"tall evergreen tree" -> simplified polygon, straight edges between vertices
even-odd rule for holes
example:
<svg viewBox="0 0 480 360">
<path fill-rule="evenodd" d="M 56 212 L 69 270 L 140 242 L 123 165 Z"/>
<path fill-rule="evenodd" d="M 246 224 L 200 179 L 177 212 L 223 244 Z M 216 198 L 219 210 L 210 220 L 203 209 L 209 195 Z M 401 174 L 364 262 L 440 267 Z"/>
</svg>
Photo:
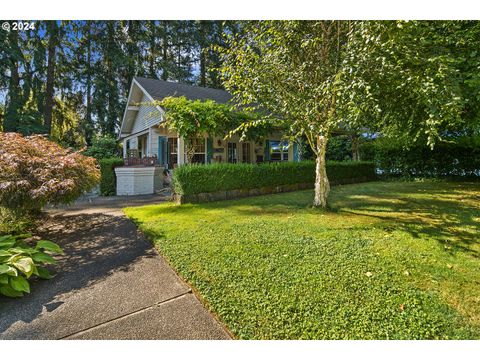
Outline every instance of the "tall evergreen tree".
<svg viewBox="0 0 480 360">
<path fill-rule="evenodd" d="M 59 44 L 59 29 L 56 21 L 48 21 L 47 25 L 48 43 L 48 48 L 47 46 L 48 54 L 47 73 L 46 84 L 45 97 L 44 120 L 44 124 L 47 134 L 51 133 L 53 110 L 54 99 L 55 91 L 54 87 L 55 83 L 56 52 Z"/>
</svg>

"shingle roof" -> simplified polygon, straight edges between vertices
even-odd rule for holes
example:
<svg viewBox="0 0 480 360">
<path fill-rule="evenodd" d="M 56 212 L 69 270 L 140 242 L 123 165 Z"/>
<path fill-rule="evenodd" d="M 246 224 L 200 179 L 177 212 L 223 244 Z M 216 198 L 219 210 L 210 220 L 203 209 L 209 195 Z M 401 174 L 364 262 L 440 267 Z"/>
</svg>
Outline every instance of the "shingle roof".
<svg viewBox="0 0 480 360">
<path fill-rule="evenodd" d="M 135 80 L 156 100 L 161 100 L 168 96 L 184 96 L 190 100 L 213 100 L 219 103 L 227 103 L 232 97 L 229 93 L 223 90 L 208 88 L 177 83 L 154 79 L 151 79 L 139 77 L 135 77 Z"/>
</svg>

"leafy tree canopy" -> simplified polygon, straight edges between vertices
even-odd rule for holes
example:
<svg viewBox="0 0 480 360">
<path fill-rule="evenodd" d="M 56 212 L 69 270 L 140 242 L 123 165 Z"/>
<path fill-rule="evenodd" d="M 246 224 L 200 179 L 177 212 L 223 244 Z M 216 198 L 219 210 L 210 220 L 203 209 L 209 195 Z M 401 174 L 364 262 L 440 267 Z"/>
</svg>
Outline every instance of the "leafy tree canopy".
<svg viewBox="0 0 480 360">
<path fill-rule="evenodd" d="M 325 167 L 325 152 L 332 131 L 339 129 L 358 132 L 369 132 L 402 140 L 404 144 L 423 142 L 432 147 L 438 140 L 451 139 L 454 135 L 479 133 L 480 59 L 477 48 L 480 32 L 478 22 L 458 21 L 430 22 L 426 21 L 261 21 L 248 23 L 242 32 L 230 36 L 225 47 L 217 47 L 222 59 L 221 71 L 225 87 L 234 95 L 235 102 L 253 110 L 263 109 L 284 123 L 291 136 L 306 136 L 317 159 L 317 175 L 314 205 L 326 206 L 329 187 Z"/>
<path fill-rule="evenodd" d="M 346 56 L 342 73 L 342 87 L 339 110 L 346 124 L 363 126 L 382 135 L 402 141 L 406 145 L 416 142 L 426 143 L 432 147 L 439 140 L 451 139 L 459 135 L 471 135 L 477 133 L 480 129 L 480 58 L 477 45 L 480 40 L 480 24 L 475 21 L 365 21 L 354 23 L 352 34 L 346 48 Z"/>
</svg>

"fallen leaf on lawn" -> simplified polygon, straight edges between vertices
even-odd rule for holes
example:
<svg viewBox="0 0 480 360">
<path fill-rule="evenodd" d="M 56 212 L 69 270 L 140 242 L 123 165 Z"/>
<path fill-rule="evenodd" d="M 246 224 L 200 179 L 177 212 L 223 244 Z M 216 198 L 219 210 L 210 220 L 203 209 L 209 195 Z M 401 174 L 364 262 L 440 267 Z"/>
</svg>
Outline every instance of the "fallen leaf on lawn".
<svg viewBox="0 0 480 360">
<path fill-rule="evenodd" d="M 404 304 L 400 304 L 400 308 L 399 306 L 401 312 L 405 311 L 404 310 Z"/>
</svg>

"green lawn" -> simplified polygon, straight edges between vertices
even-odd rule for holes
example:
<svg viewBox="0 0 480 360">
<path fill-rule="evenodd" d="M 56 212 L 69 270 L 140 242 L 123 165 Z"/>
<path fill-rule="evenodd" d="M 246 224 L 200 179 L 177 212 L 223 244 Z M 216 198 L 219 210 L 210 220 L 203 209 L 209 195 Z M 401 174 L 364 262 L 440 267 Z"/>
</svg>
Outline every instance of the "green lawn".
<svg viewBox="0 0 480 360">
<path fill-rule="evenodd" d="M 378 182 L 334 187 L 331 193 L 332 212 L 311 209 L 313 191 L 304 191 L 208 204 L 176 206 L 170 203 L 125 209 L 127 213 L 153 241 L 157 248 L 185 280 L 195 288 L 208 308 L 220 318 L 237 338 L 249 339 L 369 339 L 480 338 L 480 183 L 416 182 Z"/>
</svg>

